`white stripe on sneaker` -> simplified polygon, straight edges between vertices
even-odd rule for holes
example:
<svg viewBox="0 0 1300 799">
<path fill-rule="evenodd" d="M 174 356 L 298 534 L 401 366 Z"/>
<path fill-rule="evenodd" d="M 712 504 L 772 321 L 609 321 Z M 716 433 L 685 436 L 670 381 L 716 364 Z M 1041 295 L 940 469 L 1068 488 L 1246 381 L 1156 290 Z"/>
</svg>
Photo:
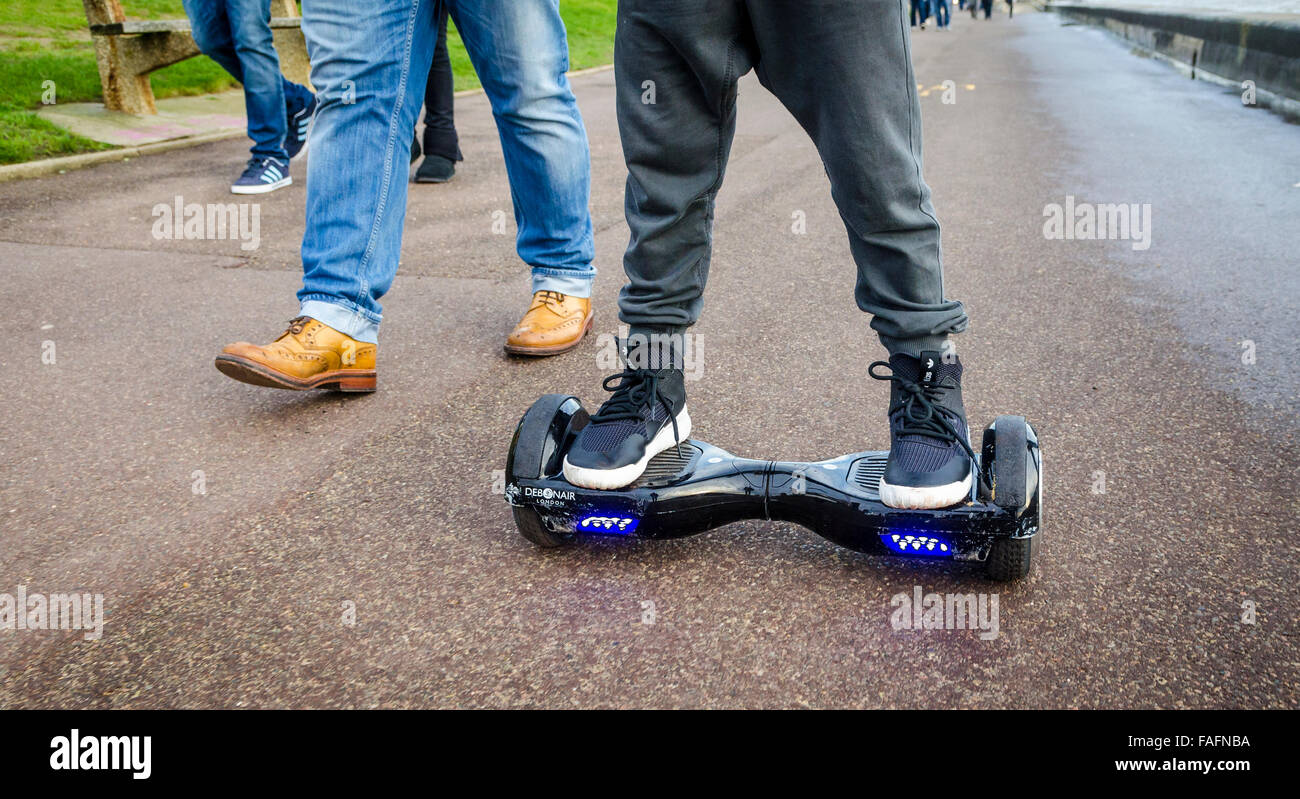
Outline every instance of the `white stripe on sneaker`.
<svg viewBox="0 0 1300 799">
<path fill-rule="evenodd" d="M 259 184 L 242 184 L 232 185 L 231 190 L 233 194 L 258 194 L 270 192 L 282 187 L 292 185 L 293 182 L 292 177 L 287 176 L 280 180 L 275 182 Z"/>
</svg>

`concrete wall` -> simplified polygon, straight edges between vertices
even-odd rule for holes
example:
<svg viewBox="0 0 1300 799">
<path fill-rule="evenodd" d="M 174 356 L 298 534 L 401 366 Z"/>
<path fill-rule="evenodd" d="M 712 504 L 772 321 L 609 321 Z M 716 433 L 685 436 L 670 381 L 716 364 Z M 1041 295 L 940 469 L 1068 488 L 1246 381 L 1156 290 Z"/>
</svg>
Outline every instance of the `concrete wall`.
<svg viewBox="0 0 1300 799">
<path fill-rule="evenodd" d="M 1254 81 L 1258 94 L 1258 101 L 1290 116 L 1300 117 L 1300 18 L 1295 15 L 1237 14 L 1226 12 L 1172 12 L 1153 9 L 1129 9 L 1081 4 L 1046 2 L 1044 6 L 1069 18 L 1103 27 L 1143 48 L 1183 66 L 1196 78 L 1215 79 L 1240 88 L 1243 81 Z"/>
</svg>

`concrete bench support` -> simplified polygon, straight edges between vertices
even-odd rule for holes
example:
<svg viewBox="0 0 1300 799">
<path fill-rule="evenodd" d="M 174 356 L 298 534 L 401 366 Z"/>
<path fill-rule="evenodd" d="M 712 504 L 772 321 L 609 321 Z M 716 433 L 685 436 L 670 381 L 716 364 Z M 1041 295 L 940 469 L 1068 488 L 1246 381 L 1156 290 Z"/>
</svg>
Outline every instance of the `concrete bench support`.
<svg viewBox="0 0 1300 799">
<path fill-rule="evenodd" d="M 136 114 L 157 114 L 149 76 L 150 72 L 200 54 L 191 35 L 188 19 L 128 21 L 119 0 L 83 0 L 88 23 L 95 44 L 97 61 L 106 108 Z M 272 11 L 281 15 L 272 18 L 271 24 L 275 46 L 280 58 L 282 72 L 291 80 L 308 85 L 310 68 L 296 4 L 291 0 L 273 0 Z"/>
</svg>

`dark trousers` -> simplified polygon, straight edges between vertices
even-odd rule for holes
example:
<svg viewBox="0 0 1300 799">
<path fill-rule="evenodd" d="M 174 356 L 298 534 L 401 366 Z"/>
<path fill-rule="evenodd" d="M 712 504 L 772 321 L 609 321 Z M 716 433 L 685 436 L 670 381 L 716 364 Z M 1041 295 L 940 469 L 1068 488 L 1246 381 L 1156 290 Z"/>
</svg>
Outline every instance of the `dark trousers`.
<svg viewBox="0 0 1300 799">
<path fill-rule="evenodd" d="M 458 138 L 454 123 L 454 89 L 453 76 L 447 45 L 448 6 L 444 3 L 440 3 L 435 22 L 438 33 L 425 91 L 425 127 L 422 140 L 423 150 L 426 155 L 431 154 L 455 161 L 463 160 L 458 143 Z"/>
<path fill-rule="evenodd" d="M 928 19 L 931 9 L 929 0 L 910 0 L 910 24 L 914 27 L 920 24 L 924 24 Z"/>
<path fill-rule="evenodd" d="M 805 0 L 620 0 L 615 49 L 617 112 L 628 171 L 625 210 L 632 237 L 623 262 L 628 280 L 620 295 L 620 316 L 635 332 L 678 332 L 698 320 L 709 269 L 714 200 L 723 178 L 736 122 L 737 79 L 752 69 L 806 130 L 819 150 L 857 267 L 856 300 L 891 353 L 941 348 L 944 336 L 963 330 L 968 323 L 961 304 L 944 298 L 939 228 L 922 175 L 920 108 L 911 64 L 909 31 L 902 0 L 822 0 L 813 11 Z M 750 268 L 796 270 L 799 264 L 755 263 Z"/>
</svg>

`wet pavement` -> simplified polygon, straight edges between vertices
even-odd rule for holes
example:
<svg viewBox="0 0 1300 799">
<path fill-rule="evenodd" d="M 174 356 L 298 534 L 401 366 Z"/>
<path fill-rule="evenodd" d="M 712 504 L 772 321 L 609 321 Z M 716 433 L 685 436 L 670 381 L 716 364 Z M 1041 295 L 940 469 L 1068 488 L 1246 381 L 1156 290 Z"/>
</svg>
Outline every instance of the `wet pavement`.
<svg viewBox="0 0 1300 799">
<path fill-rule="evenodd" d="M 1300 210 L 1300 128 L 1145 58 L 1103 34 L 1041 13 L 983 21 L 955 13 L 952 31 L 917 33 L 913 49 L 926 127 L 926 170 L 944 232 L 947 293 L 967 303 L 972 328 L 959 338 L 972 426 L 1009 412 L 1026 414 L 1042 434 L 1048 479 L 1045 542 L 1029 579 L 1013 585 L 987 583 L 975 567 L 860 556 L 789 524 L 746 522 L 673 543 L 599 539 L 541 552 L 516 535 L 497 478 L 515 422 L 538 394 L 566 390 L 599 405 L 626 237 L 611 71 L 578 76 L 574 84 L 592 137 L 597 248 L 596 334 L 574 352 L 546 360 L 511 360 L 500 345 L 527 302 L 528 274 L 493 224 L 511 205 L 493 122 L 481 95 L 457 100 L 465 161 L 452 184 L 412 187 L 401 273 L 386 301 L 378 394 L 358 397 L 260 390 L 224 379 L 210 363 L 224 342 L 274 337 L 295 311 L 304 186 L 260 198 L 260 243 L 155 239 L 152 207 L 175 202 L 232 202 L 226 188 L 247 155 L 236 140 L 0 187 L 0 256 L 5 302 L 0 487 L 0 592 L 102 592 L 107 610 L 102 639 L 88 642 L 77 632 L 0 630 L 0 707 L 773 707 L 1295 707 L 1300 690 L 1297 615 L 1297 304 L 1295 238 Z M 886 387 L 865 374 L 882 352 L 852 298 L 854 268 L 818 157 L 803 132 L 751 76 L 742 83 L 737 139 L 717 210 L 713 271 L 698 334 L 700 379 L 687 384 L 696 436 L 740 455 L 810 460 L 886 445 Z M 998 594 L 998 635 L 988 641 L 972 630 L 894 630 L 891 597 L 923 592 Z M 1045 207 L 1076 203 L 1151 205 L 1150 242 L 1045 238 Z"/>
</svg>

